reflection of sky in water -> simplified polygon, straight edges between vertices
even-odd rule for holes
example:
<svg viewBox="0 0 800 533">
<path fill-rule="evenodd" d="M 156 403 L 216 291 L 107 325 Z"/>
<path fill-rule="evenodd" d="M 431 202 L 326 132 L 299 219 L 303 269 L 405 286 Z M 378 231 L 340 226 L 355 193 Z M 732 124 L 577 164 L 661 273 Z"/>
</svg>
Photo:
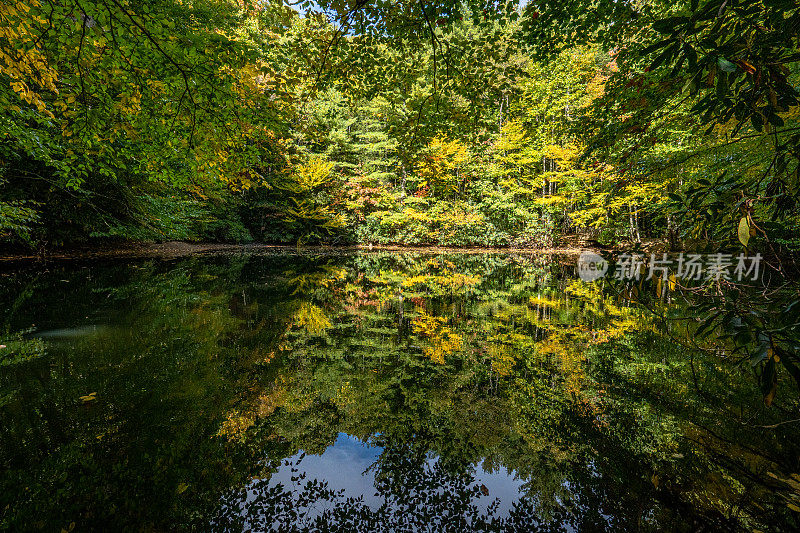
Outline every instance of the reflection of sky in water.
<svg viewBox="0 0 800 533">
<path fill-rule="evenodd" d="M 105 333 L 109 327 L 102 325 L 89 325 L 85 326 L 80 326 L 69 328 L 54 329 L 43 331 L 36 331 L 30 334 L 30 337 L 37 338 L 42 338 L 50 340 L 69 340 L 87 336 Z"/>
<path fill-rule="evenodd" d="M 306 479 L 299 484 L 315 479 L 328 482 L 329 488 L 344 491 L 344 496 L 356 498 L 363 496 L 364 503 L 376 510 L 383 502 L 383 497 L 377 496 L 374 486 L 374 473 L 371 467 L 382 453 L 382 448 L 371 445 L 344 433 L 340 433 L 334 445 L 330 446 L 320 455 L 307 455 L 297 464 L 300 454 L 288 458 L 289 466 L 284 462 L 270 480 L 270 487 L 281 483 L 287 490 L 297 485 L 292 480 L 291 465 L 295 465 L 302 472 L 306 472 Z M 475 484 L 485 486 L 488 491 L 488 496 L 481 495 L 475 503 L 482 512 L 496 499 L 500 499 L 500 503 L 495 516 L 505 516 L 520 497 L 520 491 L 524 482 L 501 466 L 491 473 L 478 466 L 475 473 Z M 432 464 L 436 459 L 429 459 Z"/>
</svg>

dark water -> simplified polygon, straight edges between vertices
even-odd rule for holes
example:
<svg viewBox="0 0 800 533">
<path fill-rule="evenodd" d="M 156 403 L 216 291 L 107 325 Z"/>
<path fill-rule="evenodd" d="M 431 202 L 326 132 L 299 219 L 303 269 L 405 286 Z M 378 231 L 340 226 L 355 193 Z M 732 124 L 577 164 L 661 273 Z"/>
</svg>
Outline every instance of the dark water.
<svg viewBox="0 0 800 533">
<path fill-rule="evenodd" d="M 765 408 L 750 368 L 690 348 L 685 305 L 664 294 L 656 316 L 601 282 L 585 283 L 575 279 L 574 258 L 539 255 L 383 253 L 355 254 L 290 253 L 204 256 L 175 260 L 143 260 L 102 264 L 67 263 L 4 269 L 0 278 L 0 490 L 0 530 L 188 530 L 437 531 L 754 530 L 789 531 L 798 529 L 800 430 L 790 420 L 798 407 L 789 390 L 781 407 Z"/>
</svg>

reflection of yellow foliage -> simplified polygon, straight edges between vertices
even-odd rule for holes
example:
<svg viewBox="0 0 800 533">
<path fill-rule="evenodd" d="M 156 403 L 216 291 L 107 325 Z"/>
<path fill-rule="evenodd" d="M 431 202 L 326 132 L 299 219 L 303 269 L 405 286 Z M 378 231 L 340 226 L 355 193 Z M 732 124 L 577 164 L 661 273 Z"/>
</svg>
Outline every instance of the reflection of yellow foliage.
<svg viewBox="0 0 800 533">
<path fill-rule="evenodd" d="M 227 305 L 223 304 L 223 299 L 220 295 L 212 297 L 204 294 L 202 299 L 192 308 L 185 318 L 187 326 L 192 327 L 196 340 L 206 343 L 215 344 L 219 338 L 232 328 L 236 324 L 241 322 L 229 313 Z"/>
<path fill-rule="evenodd" d="M 235 412 L 237 413 L 231 413 L 221 426 L 216 435 L 227 437 L 230 440 L 242 440 L 245 432 L 255 423 L 255 417 Z"/>
<path fill-rule="evenodd" d="M 294 288 L 292 294 L 308 294 L 314 290 L 322 288 L 329 289 L 337 282 L 345 279 L 347 274 L 346 268 L 326 266 L 322 271 L 300 274 L 289 280 L 288 284 Z"/>
<path fill-rule="evenodd" d="M 506 376 L 511 374 L 517 361 L 521 355 L 530 349 L 534 342 L 530 335 L 513 331 L 506 331 L 493 334 L 488 338 L 486 348 L 491 364 L 492 370 L 500 376 Z"/>
<path fill-rule="evenodd" d="M 516 361 L 511 346 L 504 344 L 499 344 L 493 343 L 488 346 L 488 351 L 492 364 L 492 368 L 498 375 L 503 376 L 510 375 Z"/>
<path fill-rule="evenodd" d="M 251 408 L 245 411 L 236 411 L 230 414 L 221 426 L 217 434 L 226 437 L 230 440 L 242 440 L 247 429 L 253 426 L 259 417 L 265 417 L 270 415 L 279 407 L 286 403 L 288 396 L 287 388 L 279 385 L 268 393 L 261 394 L 256 400 Z"/>
<path fill-rule="evenodd" d="M 414 274 L 398 271 L 381 271 L 381 278 L 372 278 L 372 282 L 398 286 L 406 289 L 423 290 L 427 289 L 438 293 L 453 292 L 474 288 L 482 279 L 480 275 L 471 275 L 453 271 L 457 268 L 453 263 L 443 260 L 431 259 L 423 264 L 426 270 L 430 270 L 434 273 L 422 273 Z"/>
<path fill-rule="evenodd" d="M 538 325 L 548 331 L 544 339 L 536 343 L 538 353 L 542 355 L 550 355 L 557 366 L 563 380 L 564 392 L 571 396 L 587 414 L 593 416 L 600 425 L 602 409 L 599 395 L 603 391 L 593 392 L 590 380 L 586 375 L 584 366 L 586 359 L 584 354 L 590 345 L 602 344 L 624 336 L 634 331 L 643 331 L 654 327 L 639 308 L 619 302 L 603 294 L 602 287 L 598 284 L 575 281 L 566 287 L 564 291 L 569 298 L 582 301 L 581 310 L 584 317 L 581 323 L 545 322 Z M 541 305 L 555 311 L 563 309 L 568 303 L 539 297 L 530 299 L 531 304 Z M 587 322 L 591 316 L 591 323 Z"/>
<path fill-rule="evenodd" d="M 405 288 L 419 288 L 432 285 L 444 289 L 452 291 L 459 289 L 470 288 L 476 285 L 481 280 L 480 276 L 472 276 L 459 273 L 448 273 L 444 275 L 421 275 L 411 276 L 403 280 L 402 285 Z"/>
<path fill-rule="evenodd" d="M 230 413 L 219 429 L 217 435 L 226 437 L 230 440 L 244 441 L 246 431 L 255 424 L 258 419 L 271 416 L 279 407 L 291 413 L 301 412 L 309 407 L 313 401 L 312 397 L 305 395 L 301 387 L 289 379 L 281 377 L 276 381 L 268 391 L 261 393 L 245 408 L 236 410 Z"/>
<path fill-rule="evenodd" d="M 585 333 L 586 329 L 580 326 L 568 328 L 561 325 L 549 328 L 549 333 L 545 340 L 538 345 L 539 354 L 548 354 L 553 355 L 559 367 L 564 383 L 565 391 L 575 398 L 581 398 L 584 388 L 584 382 L 586 378 L 583 367 L 583 348 L 585 344 L 580 341 L 581 333 Z"/>
<path fill-rule="evenodd" d="M 530 305 L 545 306 L 553 308 L 556 308 L 562 305 L 562 302 L 551 298 L 544 297 L 540 295 L 530 297 L 529 302 Z"/>
<path fill-rule="evenodd" d="M 451 330 L 446 324 L 447 320 L 441 317 L 436 317 L 426 314 L 421 308 L 416 309 L 421 314 L 412 321 L 412 328 L 413 332 L 421 336 L 429 339 L 430 346 L 423 348 L 423 353 L 433 361 L 439 364 L 444 364 L 446 356 L 450 355 L 461 349 L 462 344 L 462 340 L 461 336 Z"/>
<path fill-rule="evenodd" d="M 320 307 L 307 302 L 302 302 L 294 314 L 292 320 L 292 325 L 305 330 L 310 335 L 319 335 L 332 326 L 331 322 Z"/>
<path fill-rule="evenodd" d="M 610 318 L 610 324 L 602 328 L 594 328 L 591 332 L 590 341 L 595 344 L 606 342 L 621 337 L 629 332 L 636 331 L 655 330 L 652 321 L 648 320 L 641 309 L 632 305 L 619 305 L 610 298 L 604 295 L 601 288 L 598 284 L 584 282 L 576 280 L 565 289 L 566 293 L 583 301 L 585 310 L 597 315 Z"/>
<path fill-rule="evenodd" d="M 345 407 L 354 403 L 355 401 L 353 397 L 354 395 L 354 389 L 348 380 L 340 385 L 336 395 L 333 399 L 334 403 L 340 408 Z"/>
</svg>

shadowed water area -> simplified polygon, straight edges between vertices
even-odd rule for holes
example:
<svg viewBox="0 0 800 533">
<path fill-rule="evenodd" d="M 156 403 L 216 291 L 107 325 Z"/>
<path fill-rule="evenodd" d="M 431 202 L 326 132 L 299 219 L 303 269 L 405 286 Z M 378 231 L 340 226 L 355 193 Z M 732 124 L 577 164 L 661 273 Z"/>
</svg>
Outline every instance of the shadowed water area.
<svg viewBox="0 0 800 533">
<path fill-rule="evenodd" d="M 639 296 L 617 290 L 611 280 L 579 281 L 573 256 L 493 253 L 467 254 L 381 251 L 373 253 L 294 252 L 209 254 L 175 259 L 144 259 L 83 263 L 77 261 L 4 268 L 0 274 L 0 516 L 0 530 L 188 530 L 435 531 L 756 530 L 789 531 L 798 529 L 800 426 L 787 421 L 796 410 L 796 390 L 782 389 L 782 402 L 766 408 L 750 366 L 727 359 L 723 350 L 695 349 L 684 296 L 659 285 L 641 285 Z"/>
</svg>

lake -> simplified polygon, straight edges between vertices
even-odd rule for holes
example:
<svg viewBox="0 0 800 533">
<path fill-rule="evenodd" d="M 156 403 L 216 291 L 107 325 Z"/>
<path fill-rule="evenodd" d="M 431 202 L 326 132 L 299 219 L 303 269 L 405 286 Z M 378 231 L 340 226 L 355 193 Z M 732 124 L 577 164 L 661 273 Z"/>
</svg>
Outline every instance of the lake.
<svg viewBox="0 0 800 533">
<path fill-rule="evenodd" d="M 576 257 L 528 253 L 338 252 L 315 250 L 213 253 L 171 259 L 79 260 L 4 266 L 0 272 L 0 462 L 0 530 L 409 531 L 796 530 L 800 525 L 800 430 L 791 410 L 797 390 L 781 390 L 789 403 L 766 408 L 751 368 L 725 359 L 723 350 L 694 349 L 686 300 L 660 286 L 642 286 L 642 293 L 659 292 L 647 305 L 604 280 L 582 282 L 576 274 Z"/>
</svg>

